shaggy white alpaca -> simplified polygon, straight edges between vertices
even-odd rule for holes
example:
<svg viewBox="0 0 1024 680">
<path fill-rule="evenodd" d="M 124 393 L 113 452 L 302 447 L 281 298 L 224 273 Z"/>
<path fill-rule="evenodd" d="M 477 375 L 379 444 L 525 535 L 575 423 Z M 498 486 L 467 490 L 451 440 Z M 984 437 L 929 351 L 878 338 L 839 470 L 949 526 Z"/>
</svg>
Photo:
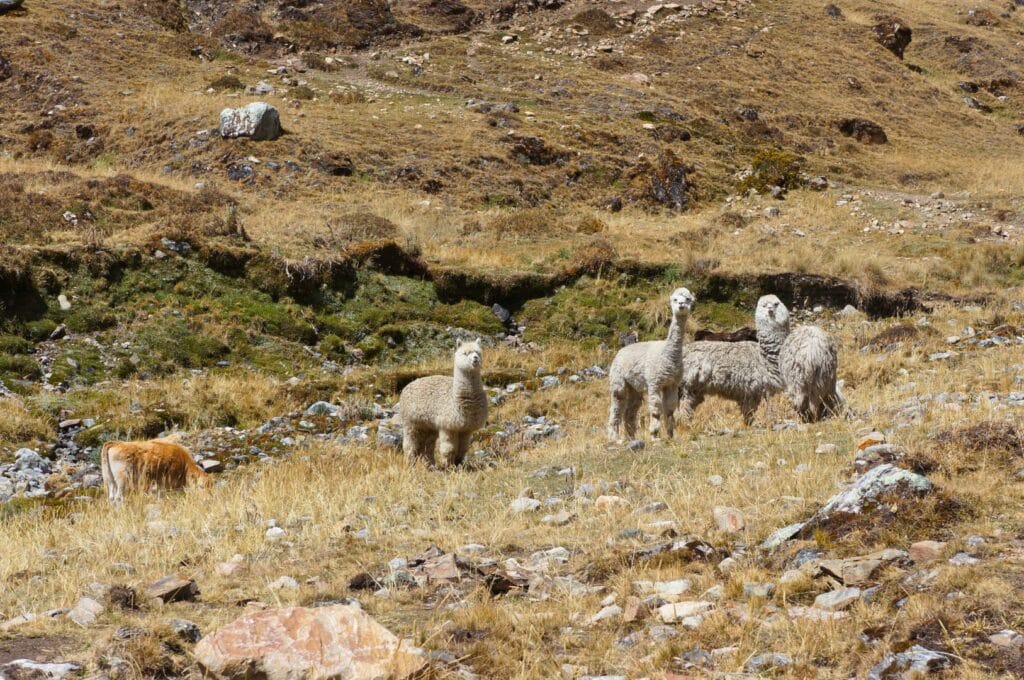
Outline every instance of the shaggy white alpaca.
<svg viewBox="0 0 1024 680">
<path fill-rule="evenodd" d="M 618 441 L 620 428 L 624 426 L 626 435 L 632 440 L 635 436 L 639 409 L 646 395 L 650 414 L 649 430 L 652 438 L 657 438 L 663 420 L 668 439 L 674 436 L 674 412 L 677 404 L 685 326 L 695 300 L 693 295 L 687 288 L 677 288 L 670 297 L 672 319 L 666 340 L 635 343 L 622 348 L 617 354 L 609 370 L 609 377 L 611 401 L 607 432 L 609 440 Z"/>
<path fill-rule="evenodd" d="M 703 341 L 690 343 L 684 348 L 682 378 L 679 391 L 679 406 L 682 418 L 689 420 L 695 410 L 707 396 L 717 396 L 734 401 L 739 405 L 745 425 L 750 425 L 762 400 L 783 389 L 783 383 L 778 366 L 772 355 L 780 350 L 788 330 L 788 312 L 776 296 L 765 296 L 759 300 L 755 313 L 758 341 L 730 342 Z"/>
<path fill-rule="evenodd" d="M 399 411 L 403 429 L 403 449 L 410 462 L 420 457 L 434 463 L 435 442 L 440 438 L 440 455 L 439 466 L 462 464 L 474 432 L 486 423 L 488 399 L 481 380 L 482 352 L 479 338 L 476 342 L 460 344 L 454 354 L 454 376 L 427 376 L 413 381 L 403 389 L 400 396 Z"/>
<path fill-rule="evenodd" d="M 791 332 L 782 345 L 778 358 L 779 369 L 789 398 L 804 422 L 815 422 L 831 415 L 836 415 L 843 409 L 843 400 L 839 392 L 837 380 L 837 350 L 831 337 L 817 326 L 800 326 Z"/>
<path fill-rule="evenodd" d="M 775 295 L 761 297 L 759 308 L 764 305 L 776 322 L 776 326 L 763 333 L 759 325 L 758 341 L 764 352 L 778 367 L 788 397 L 804 421 L 809 422 L 820 420 L 828 415 L 838 413 L 844 403 L 838 391 L 837 374 L 837 352 L 832 339 L 820 328 L 813 326 L 801 326 L 790 332 L 788 309 Z"/>
</svg>

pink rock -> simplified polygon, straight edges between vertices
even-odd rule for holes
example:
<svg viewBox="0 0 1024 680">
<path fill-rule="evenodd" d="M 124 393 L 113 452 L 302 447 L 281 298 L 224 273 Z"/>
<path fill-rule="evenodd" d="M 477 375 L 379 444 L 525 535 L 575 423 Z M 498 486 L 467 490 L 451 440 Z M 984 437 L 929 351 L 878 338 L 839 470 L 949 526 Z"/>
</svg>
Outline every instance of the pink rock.
<svg viewBox="0 0 1024 680">
<path fill-rule="evenodd" d="M 918 541 L 910 546 L 909 553 L 912 560 L 916 563 L 922 563 L 936 560 L 940 558 L 946 546 L 946 542 L 930 541 Z"/>
<path fill-rule="evenodd" d="M 401 680 L 419 671 L 426 663 L 420 650 L 401 640 L 356 606 L 335 605 L 321 608 L 294 607 L 268 610 L 246 614 L 202 639 L 195 647 L 195 657 L 205 673 L 212 677 L 230 680 L 258 677 L 267 680 L 298 680 L 302 678 L 344 678 L 348 680 L 371 680 L 377 678 Z"/>
<path fill-rule="evenodd" d="M 732 533 L 737 533 L 742 531 L 745 527 L 745 520 L 741 511 L 735 508 L 722 506 L 718 506 L 713 509 L 713 514 L 719 529 Z"/>
</svg>

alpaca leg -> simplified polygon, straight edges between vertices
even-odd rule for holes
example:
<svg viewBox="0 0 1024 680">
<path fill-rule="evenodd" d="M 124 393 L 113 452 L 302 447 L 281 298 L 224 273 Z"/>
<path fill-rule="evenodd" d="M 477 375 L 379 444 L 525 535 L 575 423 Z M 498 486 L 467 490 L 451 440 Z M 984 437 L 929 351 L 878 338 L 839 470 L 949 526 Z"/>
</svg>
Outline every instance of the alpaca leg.
<svg viewBox="0 0 1024 680">
<path fill-rule="evenodd" d="M 758 408 L 761 400 L 759 397 L 744 400 L 740 405 L 741 410 L 744 423 L 747 427 L 751 426 L 754 420 Z"/>
<path fill-rule="evenodd" d="M 663 414 L 665 420 L 666 436 L 669 440 L 674 437 L 675 419 L 675 413 L 679 400 L 677 388 L 673 387 L 663 391 L 663 400 L 662 404 Z"/>
<path fill-rule="evenodd" d="M 625 403 L 623 417 L 626 435 L 630 441 L 636 439 L 636 433 L 640 408 L 643 402 L 642 397 L 632 392 Z"/>
<path fill-rule="evenodd" d="M 650 417 L 649 424 L 649 432 L 652 440 L 658 439 L 661 425 L 661 419 L 663 412 L 663 402 L 661 390 L 653 389 L 648 393 L 648 408 Z"/>
<path fill-rule="evenodd" d="M 677 406 L 678 418 L 688 423 L 692 420 L 695 409 L 703 402 L 703 396 L 681 389 L 678 395 L 678 404 Z"/>
<path fill-rule="evenodd" d="M 429 465 L 435 464 L 435 447 L 438 437 L 438 430 L 429 429 L 422 433 L 421 440 L 421 447 L 418 455 Z"/>
<path fill-rule="evenodd" d="M 458 435 L 457 445 L 454 460 L 450 463 L 453 465 L 460 465 L 464 463 L 467 454 L 472 440 L 472 432 L 463 432 Z"/>
<path fill-rule="evenodd" d="M 441 431 L 439 437 L 439 455 L 436 463 L 439 468 L 447 467 L 454 464 L 458 448 L 460 435 L 458 432 L 446 431 Z"/>
<path fill-rule="evenodd" d="M 421 433 L 412 427 L 407 426 L 403 428 L 403 451 L 408 463 L 413 464 L 418 456 L 422 446 L 421 437 Z"/>
<path fill-rule="evenodd" d="M 619 440 L 619 433 L 625 402 L 624 396 L 621 391 L 617 392 L 613 391 L 610 398 L 610 404 L 609 417 L 607 425 L 607 440 L 614 442 Z"/>
</svg>

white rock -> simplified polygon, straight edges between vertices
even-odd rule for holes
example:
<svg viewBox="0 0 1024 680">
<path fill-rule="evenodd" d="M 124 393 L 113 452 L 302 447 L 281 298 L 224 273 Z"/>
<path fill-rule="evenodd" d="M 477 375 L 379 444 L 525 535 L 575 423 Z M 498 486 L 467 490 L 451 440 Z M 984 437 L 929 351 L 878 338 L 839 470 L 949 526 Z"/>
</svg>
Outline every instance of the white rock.
<svg viewBox="0 0 1024 680">
<path fill-rule="evenodd" d="M 835 590 L 818 595 L 814 602 L 814 606 L 819 609 L 826 611 L 839 611 L 851 605 L 860 599 L 862 593 L 860 589 L 855 587 L 848 587 Z"/>
<path fill-rule="evenodd" d="M 595 624 L 607 620 L 615 619 L 621 617 L 623 610 L 621 606 L 615 605 L 610 605 L 603 608 L 589 620 L 591 624 Z"/>
<path fill-rule="evenodd" d="M 660 618 L 664 623 L 674 623 L 688 617 L 699 615 L 712 610 L 715 606 L 714 602 L 708 601 L 685 601 L 683 602 L 669 603 L 659 607 L 657 611 Z"/>
<path fill-rule="evenodd" d="M 521 513 L 531 512 L 535 511 L 541 507 L 541 501 L 532 498 L 524 497 L 518 497 L 511 504 L 511 511 L 518 514 Z"/>
<path fill-rule="evenodd" d="M 718 506 L 713 509 L 713 515 L 720 530 L 735 533 L 741 532 L 745 526 L 745 520 L 742 512 L 735 508 L 723 506 Z"/>
</svg>

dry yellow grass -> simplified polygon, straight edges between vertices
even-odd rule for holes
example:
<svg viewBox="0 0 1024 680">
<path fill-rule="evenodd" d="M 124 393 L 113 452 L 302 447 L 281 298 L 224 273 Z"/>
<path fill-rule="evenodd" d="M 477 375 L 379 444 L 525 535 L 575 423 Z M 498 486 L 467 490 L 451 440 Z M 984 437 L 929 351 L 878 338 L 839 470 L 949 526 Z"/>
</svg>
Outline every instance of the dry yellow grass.
<svg viewBox="0 0 1024 680">
<path fill-rule="evenodd" d="M 856 555 L 928 537 L 950 541 L 951 549 L 972 534 L 985 536 L 982 567 L 939 566 L 939 579 L 924 591 L 911 593 L 898 614 L 891 613 L 895 581 L 886 581 L 881 599 L 854 607 L 849 618 L 824 625 L 771 616 L 773 605 L 804 604 L 824 587 L 819 583 L 777 591 L 748 622 L 720 608 L 696 631 L 679 630 L 676 639 L 623 648 L 611 644 L 638 626 L 618 623 L 586 624 L 610 593 L 623 603 L 634 580 L 692 579 L 694 598 L 718 583 L 740 602 L 744 582 L 777 580 L 781 572 L 748 554 L 735 575 L 721 576 L 712 564 L 626 565 L 621 559 L 632 542 L 619 533 L 658 520 L 672 520 L 680 531 L 726 547 L 738 540 L 716 529 L 711 510 L 718 505 L 737 506 L 746 516 L 747 528 L 738 541 L 752 546 L 778 527 L 809 515 L 846 477 L 856 433 L 866 427 L 884 427 L 905 451 L 929 451 L 934 433 L 1010 416 L 1005 406 L 969 400 L 955 407 L 933 404 L 921 424 L 898 429 L 896 411 L 911 395 L 950 392 L 1003 395 L 1012 390 L 1023 353 L 1018 347 L 969 350 L 953 362 L 928 362 L 928 353 L 944 348 L 943 336 L 1008 308 L 997 306 L 973 312 L 946 305 L 929 316 L 940 332 L 888 353 L 858 351 L 866 339 L 892 323 L 852 319 L 829 324 L 841 342 L 840 371 L 855 418 L 777 432 L 768 425 L 793 415 L 782 398 L 769 402 L 752 430 L 741 429 L 737 410 L 720 402 L 705 403 L 684 439 L 636 453 L 606 447 L 602 437 L 607 395 L 602 380 L 511 399 L 492 415 L 493 422 L 518 419 L 525 411 L 546 413 L 564 426 L 568 436 L 482 470 L 444 473 L 409 466 L 391 451 L 324 444 L 297 448 L 286 461 L 224 476 L 210 495 L 173 494 L 160 498 L 138 498 L 119 510 L 98 501 L 75 504 L 66 518 L 18 514 L 4 520 L 0 543 L 0 612 L 5 616 L 74 604 L 95 583 L 141 585 L 175 570 L 199 581 L 202 601 L 103 614 L 96 629 L 83 630 L 59 621 L 31 623 L 13 634 L 65 635 L 83 645 L 100 631 L 123 625 L 155 626 L 169 615 L 193 619 L 208 631 L 240 614 L 236 602 L 255 599 L 270 605 L 302 604 L 349 595 L 348 580 L 358 572 L 378 570 L 394 556 L 412 557 L 433 544 L 452 552 L 469 543 L 483 543 L 489 557 L 524 559 L 534 551 L 563 545 L 573 557 L 558 570 L 602 587 L 594 595 L 490 598 L 481 584 L 460 587 L 456 592 L 392 589 L 387 597 L 359 596 L 365 608 L 394 631 L 428 647 L 457 650 L 470 668 L 493 678 L 553 677 L 564 663 L 636 677 L 662 677 L 675 656 L 691 648 L 739 647 L 735 656 L 720 661 L 718 670 L 740 670 L 752 654 L 782 650 L 797 660 L 793 678 L 825 659 L 836 674 L 862 673 L 882 654 L 857 641 L 860 631 L 882 625 L 889 641 L 941 619 L 943 627 L 929 644 L 942 644 L 964 658 L 957 677 L 985 677 L 974 639 L 1015 623 L 1021 615 L 1014 590 L 1023 570 L 1011 541 L 1024 504 L 1007 462 L 990 456 L 964 472 L 933 472 L 932 479 L 969 511 L 936 528 L 905 516 L 889 529 L 853 534 L 827 547 L 832 555 Z M 563 496 L 564 507 L 579 517 L 560 529 L 539 522 L 539 515 L 512 515 L 508 503 L 528 486 L 542 499 L 566 489 L 564 477 L 535 477 L 534 470 L 573 466 L 576 483 L 622 482 L 628 509 L 599 513 L 589 501 Z M 581 364 L 592 360 L 565 347 L 537 356 L 489 352 L 488 367 L 533 365 L 573 357 Z M 247 398 L 257 384 L 225 378 L 221 384 L 191 383 L 193 395 L 227 389 Z M 240 575 L 220 577 L 214 567 L 240 553 L 247 565 Z M 267 585 L 285 574 L 301 582 L 298 591 L 271 591 Z M 287 530 L 283 543 L 269 543 L 263 536 L 271 519 Z M 669 510 L 652 516 L 633 511 L 654 501 L 665 501 Z M 452 642 L 457 630 L 478 631 L 484 637 L 472 643 Z M 197 399 L 190 427 L 201 427 L 205 410 Z M 836 443 L 836 454 L 815 454 L 820 443 Z M 444 360 L 419 367 L 445 371 Z M 719 487 L 707 482 L 712 474 L 725 479 Z M 139 388 L 129 388 L 126 399 L 140 398 Z"/>
</svg>

